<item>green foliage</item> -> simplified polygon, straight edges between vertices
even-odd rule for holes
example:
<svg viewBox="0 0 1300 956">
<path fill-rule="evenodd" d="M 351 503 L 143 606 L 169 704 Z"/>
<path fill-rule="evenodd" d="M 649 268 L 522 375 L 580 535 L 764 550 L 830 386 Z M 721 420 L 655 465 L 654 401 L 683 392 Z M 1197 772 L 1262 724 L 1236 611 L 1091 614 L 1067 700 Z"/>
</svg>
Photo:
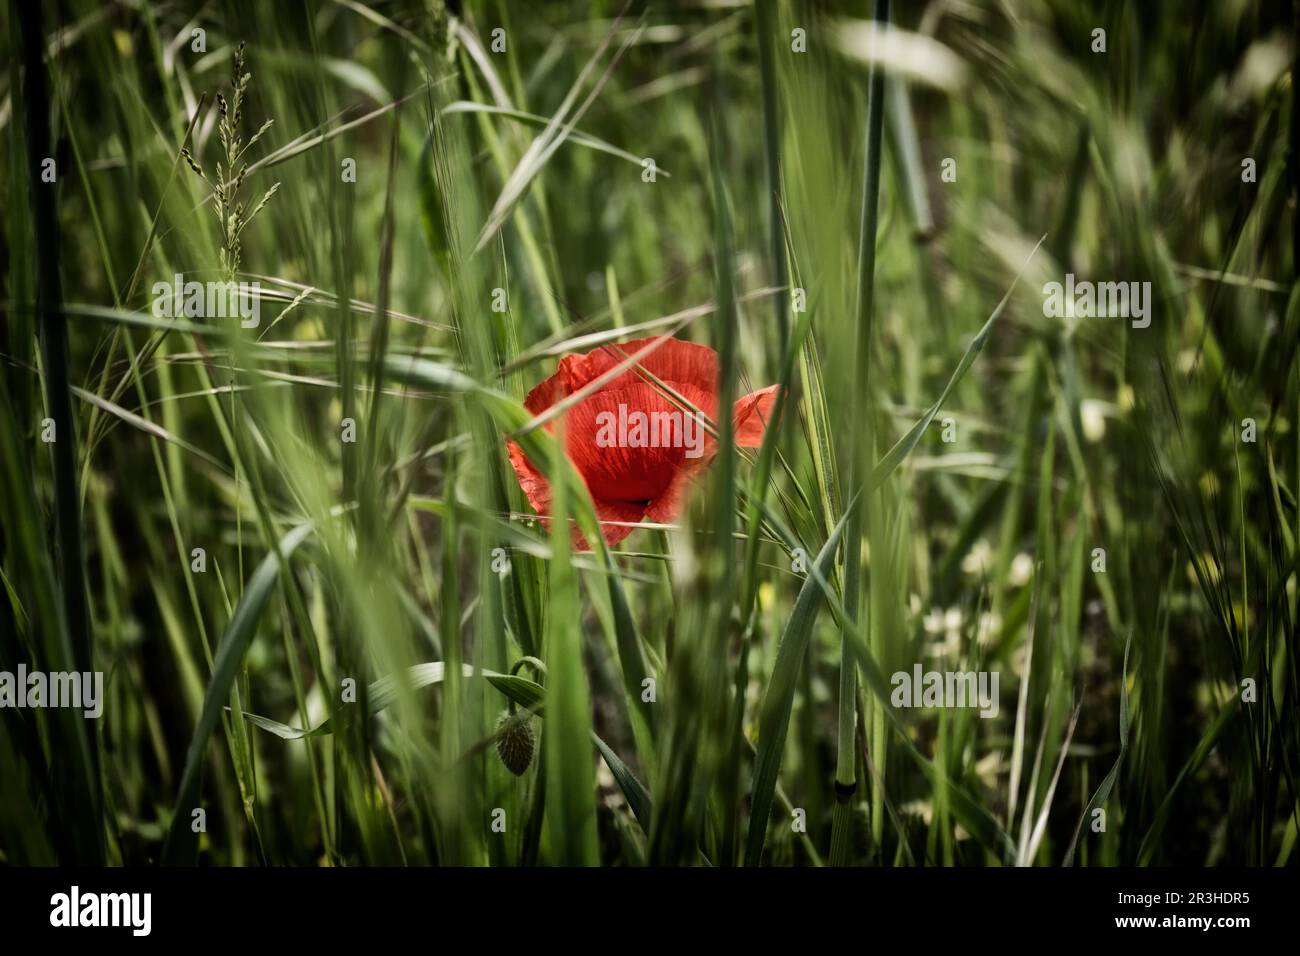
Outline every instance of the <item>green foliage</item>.
<svg viewBox="0 0 1300 956">
<path fill-rule="evenodd" d="M 1300 607 L 1300 302 L 1293 35 L 1280 3 L 1100 4 L 1071 0 L 906 4 L 757 0 L 752 4 L 469 3 L 462 18 L 440 1 L 110 6 L 74 0 L 0 7 L 0 476 L 0 668 L 103 671 L 104 713 L 0 710 L 0 861 L 332 865 L 1287 865 L 1300 822 Z M 665 333 L 715 348 L 723 402 L 772 383 L 783 387 L 761 448 L 734 448 L 729 416 L 709 424 L 721 447 L 678 517 L 605 546 L 596 505 L 551 415 L 534 416 L 523 400 L 565 354 Z M 922 670 L 1000 675 L 996 717 L 963 707 L 896 707 L 893 677 Z M 1045 284 L 1150 282 L 1149 323 L 1048 313 Z M 154 283 L 259 282 L 261 321 L 155 312 Z M 534 515 L 506 455 L 515 442 L 551 484 L 552 520 Z M 684 397 L 629 359 L 635 375 L 680 406 Z"/>
</svg>

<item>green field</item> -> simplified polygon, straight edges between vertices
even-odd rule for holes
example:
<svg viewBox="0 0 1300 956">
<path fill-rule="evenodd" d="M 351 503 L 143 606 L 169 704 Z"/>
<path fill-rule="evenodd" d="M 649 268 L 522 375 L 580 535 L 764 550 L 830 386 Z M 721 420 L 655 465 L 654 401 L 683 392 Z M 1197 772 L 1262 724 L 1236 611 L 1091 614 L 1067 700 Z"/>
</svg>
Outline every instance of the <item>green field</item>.
<svg viewBox="0 0 1300 956">
<path fill-rule="evenodd" d="M 0 19 L 0 864 L 915 866 L 1292 865 L 1300 820 L 1300 253 L 1296 9 L 1272 0 L 1171 3 L 1074 0 L 480 0 L 9 1 Z M 57 674 L 103 675 L 98 717 L 53 700 Z M 681 425 L 632 438 L 618 405 Z"/>
</svg>

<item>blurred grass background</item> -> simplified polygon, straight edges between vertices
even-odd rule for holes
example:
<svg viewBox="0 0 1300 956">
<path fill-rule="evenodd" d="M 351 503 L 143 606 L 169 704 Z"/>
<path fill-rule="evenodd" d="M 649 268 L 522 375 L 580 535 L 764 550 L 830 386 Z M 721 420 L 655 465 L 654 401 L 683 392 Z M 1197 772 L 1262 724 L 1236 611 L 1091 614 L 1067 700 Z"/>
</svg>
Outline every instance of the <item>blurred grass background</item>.
<svg viewBox="0 0 1300 956">
<path fill-rule="evenodd" d="M 1300 818 L 1296 587 L 1300 517 L 1295 8 L 1268 0 L 1168 4 L 1050 0 L 571 2 L 320 0 L 296 3 L 45 0 L 4 4 L 0 88 L 0 459 L 0 669 L 103 670 L 108 695 L 101 721 L 55 710 L 0 710 L 0 861 L 247 864 L 1287 865 Z M 616 548 L 579 553 L 535 521 L 504 455 L 510 434 L 547 470 L 564 509 L 598 540 L 585 488 L 520 403 L 564 353 L 668 331 L 717 348 L 733 391 L 785 383 L 789 400 L 758 454 L 723 451 L 679 524 L 642 528 Z M 999 672 L 1000 715 L 889 707 L 889 674 L 924 668 Z M 1151 282 L 1152 323 L 1045 317 L 1042 286 L 1070 271 L 1082 280 Z M 153 283 L 185 279 L 261 281 L 261 324 L 153 315 Z M 499 714 L 529 710 L 539 752 L 517 778 L 493 754 Z M 237 264 L 212 190 L 247 165 L 227 204 L 242 220 Z M 232 166 L 219 93 L 242 150 Z M 251 76 L 236 116 L 231 71 Z"/>
</svg>

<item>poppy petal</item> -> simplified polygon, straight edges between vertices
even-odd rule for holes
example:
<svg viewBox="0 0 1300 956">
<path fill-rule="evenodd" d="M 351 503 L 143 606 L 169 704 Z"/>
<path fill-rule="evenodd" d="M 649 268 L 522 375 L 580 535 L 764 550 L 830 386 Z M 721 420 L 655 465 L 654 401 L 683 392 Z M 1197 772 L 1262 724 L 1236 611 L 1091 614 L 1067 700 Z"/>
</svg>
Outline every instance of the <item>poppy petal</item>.
<svg viewBox="0 0 1300 956">
<path fill-rule="evenodd" d="M 717 439 L 695 426 L 690 413 L 646 376 L 652 376 L 716 423 L 717 419 L 718 358 L 713 348 L 661 336 L 602 346 L 585 354 L 569 354 L 559 360 L 555 373 L 530 391 L 524 404 L 530 413 L 537 416 L 635 357 L 638 368 L 626 368 L 564 413 L 565 451 L 591 493 L 605 540 L 612 546 L 627 537 L 643 519 L 669 524 L 680 517 L 690 485 L 705 471 L 717 452 Z M 779 386 L 771 386 L 736 400 L 732 410 L 735 441 L 739 447 L 760 447 Z M 545 518 L 552 498 L 548 481 L 514 442 L 507 442 L 510 461 L 531 506 Z M 589 547 L 575 525 L 573 535 L 574 546 L 585 550 Z M 557 422 L 547 423 L 546 431 L 554 432 Z"/>
<path fill-rule="evenodd" d="M 532 464 L 518 444 L 507 440 L 508 456 L 522 489 L 530 504 L 539 514 L 549 513 L 551 494 L 548 481 L 542 473 Z"/>
<path fill-rule="evenodd" d="M 569 394 L 571 390 L 568 386 L 573 356 L 565 356 L 560 362 L 555 373 L 534 387 L 524 400 L 524 406 L 532 415 L 538 415 Z"/>
<path fill-rule="evenodd" d="M 529 503 L 542 518 L 543 527 L 549 529 L 549 515 L 552 496 L 549 482 L 535 467 L 516 443 L 508 442 L 508 449 L 510 461 Z M 593 503 L 606 541 L 611 547 L 628 536 L 645 514 L 646 506 L 644 502 L 625 502 L 594 499 Z M 579 550 L 590 551 L 590 546 L 574 522 L 572 526 L 572 545 Z M 625 524 L 604 524 L 604 522 L 622 522 Z"/>
<path fill-rule="evenodd" d="M 607 544 L 612 547 L 620 542 L 636 530 L 636 525 L 645 517 L 646 507 L 644 503 L 613 502 L 597 499 L 594 503 L 597 517 L 601 524 L 601 530 Z M 575 530 L 575 546 L 583 550 L 590 550 L 583 536 Z"/>
<path fill-rule="evenodd" d="M 636 359 L 636 365 L 652 375 L 680 390 L 680 385 L 688 385 L 710 394 L 717 391 L 718 370 L 717 355 L 711 347 L 672 338 L 651 337 L 603 346 L 581 357 L 582 361 L 573 365 L 571 381 L 575 390 L 614 368 L 629 361 L 645 348 L 652 347 L 648 353 Z M 634 366 L 603 387 L 624 387 L 633 382 L 645 382 L 645 377 L 637 372 Z"/>
<path fill-rule="evenodd" d="M 565 415 L 566 450 L 596 500 L 646 503 L 660 496 L 685 464 L 703 458 L 707 449 L 703 427 L 697 424 L 691 414 L 675 407 L 654 387 L 640 381 L 621 389 L 603 389 L 572 408 Z M 696 405 L 707 405 L 710 397 L 690 385 L 678 385 L 684 398 Z"/>
<path fill-rule="evenodd" d="M 756 448 L 761 447 L 767 424 L 770 420 L 779 385 L 773 385 L 745 395 L 734 403 L 733 418 L 736 444 L 740 447 Z"/>
<path fill-rule="evenodd" d="M 669 524 L 677 520 L 685 508 L 688 488 L 705 472 L 714 455 L 710 454 L 678 470 L 669 486 L 655 499 L 649 503 L 644 516 L 651 522 Z"/>
</svg>

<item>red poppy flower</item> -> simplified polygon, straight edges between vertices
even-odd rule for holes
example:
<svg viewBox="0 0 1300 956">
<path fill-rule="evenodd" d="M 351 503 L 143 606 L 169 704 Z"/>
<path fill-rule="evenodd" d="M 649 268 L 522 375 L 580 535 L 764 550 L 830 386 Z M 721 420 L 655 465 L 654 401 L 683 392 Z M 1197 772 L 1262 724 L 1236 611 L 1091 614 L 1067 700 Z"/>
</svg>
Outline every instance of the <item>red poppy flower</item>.
<svg viewBox="0 0 1300 956">
<path fill-rule="evenodd" d="M 606 541 L 613 546 L 631 533 L 639 521 L 672 522 L 681 513 L 688 484 L 706 469 L 716 453 L 716 442 L 692 412 L 683 410 L 634 367 L 630 366 L 602 383 L 563 413 L 566 453 L 588 488 Z M 632 341 L 562 358 L 555 373 L 531 391 L 523 404 L 534 417 L 630 360 L 717 423 L 718 359 L 713 348 L 666 337 Z M 760 447 L 778 387 L 774 385 L 746 395 L 733 404 L 734 439 L 740 447 Z M 551 498 L 549 482 L 514 442 L 508 442 L 509 457 L 530 504 L 542 515 L 549 514 Z M 586 541 L 575 531 L 574 544 L 586 549 Z M 555 421 L 543 426 L 552 431 Z"/>
</svg>

